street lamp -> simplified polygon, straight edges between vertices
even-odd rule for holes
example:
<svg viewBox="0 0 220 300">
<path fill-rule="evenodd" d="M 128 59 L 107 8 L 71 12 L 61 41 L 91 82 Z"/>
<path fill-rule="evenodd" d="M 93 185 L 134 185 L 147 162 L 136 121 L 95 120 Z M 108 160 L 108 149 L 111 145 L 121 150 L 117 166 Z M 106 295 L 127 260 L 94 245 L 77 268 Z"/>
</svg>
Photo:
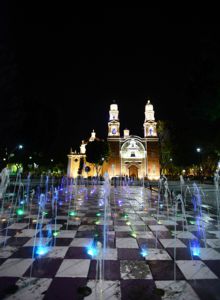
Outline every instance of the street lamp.
<svg viewBox="0 0 220 300">
<path fill-rule="evenodd" d="M 198 148 L 197 146 L 196 151 L 199 155 L 199 176 L 200 178 L 202 174 L 201 159 L 201 154 L 202 150 L 199 146 Z"/>
</svg>

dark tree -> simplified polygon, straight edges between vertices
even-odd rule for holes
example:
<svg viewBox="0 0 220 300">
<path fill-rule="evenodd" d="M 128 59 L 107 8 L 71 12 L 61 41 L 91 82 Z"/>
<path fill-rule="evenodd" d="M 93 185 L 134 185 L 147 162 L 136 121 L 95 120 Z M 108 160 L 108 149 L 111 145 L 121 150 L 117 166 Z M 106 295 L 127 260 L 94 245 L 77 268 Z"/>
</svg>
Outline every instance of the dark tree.
<svg viewBox="0 0 220 300">
<path fill-rule="evenodd" d="M 107 161 L 109 157 L 109 146 L 107 142 L 99 140 L 94 140 L 96 141 L 90 142 L 88 143 L 86 147 L 86 158 L 87 162 L 94 164 L 94 165 L 96 169 L 97 176 L 98 176 L 104 162 L 105 161 Z"/>
<path fill-rule="evenodd" d="M 173 148 L 171 140 L 169 127 L 169 123 L 166 121 L 159 120 L 157 123 L 157 128 L 159 140 L 160 153 L 160 157 L 161 173 L 164 173 L 165 169 L 167 171 L 172 166 Z"/>
</svg>

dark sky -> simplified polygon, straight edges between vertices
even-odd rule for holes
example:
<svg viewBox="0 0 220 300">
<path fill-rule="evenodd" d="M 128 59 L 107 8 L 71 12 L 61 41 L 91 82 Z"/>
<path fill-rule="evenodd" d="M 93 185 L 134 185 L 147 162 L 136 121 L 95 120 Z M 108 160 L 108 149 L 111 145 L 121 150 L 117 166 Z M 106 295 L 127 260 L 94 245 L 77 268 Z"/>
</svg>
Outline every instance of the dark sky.
<svg viewBox="0 0 220 300">
<path fill-rule="evenodd" d="M 81 140 L 89 136 L 92 129 L 96 130 L 98 136 L 105 137 L 107 133 L 108 111 L 113 98 L 118 103 L 120 111 L 121 129 L 128 127 L 132 134 L 143 135 L 144 107 L 149 96 L 154 106 L 156 118 L 171 121 L 175 141 L 189 145 L 193 148 L 197 145 L 206 143 L 211 128 L 217 129 L 219 124 L 220 108 L 219 101 L 220 61 L 219 57 L 220 49 L 219 25 L 209 22 L 197 13 L 190 16 L 176 14 L 174 19 L 156 9 L 123 9 L 109 8 L 95 13 L 82 11 L 63 5 L 46 7 L 39 4 L 22 7 L 22 4 L 9 4 L 3 1 L 1 5 L 0 88 L 2 110 L 1 125 L 2 144 L 12 146 L 21 141 L 31 150 L 36 149 L 65 160 L 70 147 L 76 148 Z M 218 135 L 216 130 L 212 140 Z"/>
</svg>

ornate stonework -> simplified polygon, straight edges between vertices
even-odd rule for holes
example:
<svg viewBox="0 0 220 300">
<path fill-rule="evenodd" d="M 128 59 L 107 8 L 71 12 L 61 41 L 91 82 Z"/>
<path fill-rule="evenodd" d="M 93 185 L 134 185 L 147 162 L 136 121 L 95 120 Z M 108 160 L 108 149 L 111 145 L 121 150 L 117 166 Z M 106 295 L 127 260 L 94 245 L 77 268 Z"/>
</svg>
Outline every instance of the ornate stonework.
<svg viewBox="0 0 220 300">
<path fill-rule="evenodd" d="M 111 155 L 108 161 L 104 163 L 102 170 L 102 174 L 107 171 L 110 177 L 119 176 L 126 176 L 140 178 L 146 177 L 150 180 L 154 180 L 159 179 L 160 174 L 159 155 L 157 131 L 156 127 L 157 123 L 155 121 L 153 106 L 148 99 L 145 109 L 144 133 L 144 137 L 141 137 L 130 135 L 130 131 L 126 128 L 124 131 L 123 137 L 120 136 L 120 126 L 118 105 L 114 103 L 110 105 L 108 128 L 108 135 L 107 139 L 110 147 L 110 151 Z M 94 166 L 86 162 L 86 144 L 88 143 L 83 140 L 80 149 L 80 153 L 72 152 L 68 155 L 68 164 L 67 175 L 70 177 L 76 177 L 78 174 L 80 159 L 84 161 L 84 166 L 82 174 L 84 177 L 96 175 Z M 96 134 L 93 129 L 91 136 L 88 140 L 89 143 L 96 139 Z M 90 167 L 90 171 L 86 173 L 85 169 L 86 165 Z"/>
</svg>

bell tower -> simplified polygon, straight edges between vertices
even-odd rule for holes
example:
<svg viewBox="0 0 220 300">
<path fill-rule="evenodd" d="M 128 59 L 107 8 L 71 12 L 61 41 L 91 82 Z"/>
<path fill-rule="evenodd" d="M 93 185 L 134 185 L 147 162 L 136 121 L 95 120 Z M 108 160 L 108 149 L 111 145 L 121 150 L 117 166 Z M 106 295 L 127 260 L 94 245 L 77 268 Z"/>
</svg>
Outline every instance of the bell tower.
<svg viewBox="0 0 220 300">
<path fill-rule="evenodd" d="M 110 105 L 109 117 L 108 128 L 108 137 L 120 137 L 120 127 L 119 116 L 118 105 L 114 103 Z"/>
<path fill-rule="evenodd" d="M 157 137 L 157 131 L 156 127 L 157 123 L 155 121 L 153 105 L 149 102 L 151 101 L 149 99 L 145 107 L 145 120 L 143 125 L 144 127 L 144 137 Z"/>
<path fill-rule="evenodd" d="M 145 120 L 143 125 L 144 127 L 144 136 L 146 140 L 147 152 L 147 175 L 148 179 L 153 180 L 158 180 L 160 176 L 160 172 L 159 153 L 159 146 L 158 142 L 157 129 L 156 127 L 157 123 L 155 120 L 154 114 L 154 110 L 153 106 L 150 102 L 150 100 L 149 99 L 147 103 L 145 106 Z"/>
<path fill-rule="evenodd" d="M 118 105 L 114 103 L 110 105 L 109 117 L 108 128 L 108 138 L 107 138 L 110 150 L 110 156 L 108 162 L 108 170 L 107 170 L 110 176 L 110 177 L 114 177 L 116 174 L 120 174 L 121 172 L 120 151 L 120 129 L 119 114 Z"/>
</svg>

